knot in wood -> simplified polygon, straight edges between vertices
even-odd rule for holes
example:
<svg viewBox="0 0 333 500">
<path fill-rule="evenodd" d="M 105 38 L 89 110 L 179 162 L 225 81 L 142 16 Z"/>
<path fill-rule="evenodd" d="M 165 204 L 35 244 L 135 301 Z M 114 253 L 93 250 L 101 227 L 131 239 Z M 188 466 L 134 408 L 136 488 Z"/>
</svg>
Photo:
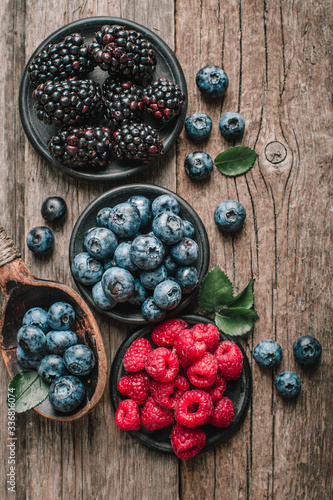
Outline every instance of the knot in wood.
<svg viewBox="0 0 333 500">
<path fill-rule="evenodd" d="M 281 143 L 277 141 L 273 141 L 268 144 L 267 145 L 265 149 L 265 154 L 266 158 L 270 163 L 274 164 L 278 164 L 280 163 L 286 158 L 287 154 L 287 150 L 285 146 Z"/>
</svg>

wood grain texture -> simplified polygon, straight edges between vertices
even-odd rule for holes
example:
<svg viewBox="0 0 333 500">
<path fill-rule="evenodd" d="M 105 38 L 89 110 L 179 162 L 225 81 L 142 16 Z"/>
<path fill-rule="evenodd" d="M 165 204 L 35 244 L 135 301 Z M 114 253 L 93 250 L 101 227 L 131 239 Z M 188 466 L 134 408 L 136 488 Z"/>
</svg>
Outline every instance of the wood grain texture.
<svg viewBox="0 0 333 500">
<path fill-rule="evenodd" d="M 35 276 L 63 282 L 75 288 L 67 260 L 69 238 L 77 217 L 89 202 L 104 191 L 121 183 L 89 184 L 65 177 L 40 158 L 25 137 L 18 113 L 18 89 L 25 62 L 38 44 L 54 30 L 69 22 L 88 16 L 117 16 L 142 23 L 163 38 L 175 52 L 182 65 L 188 85 L 188 114 L 198 111 L 207 112 L 213 120 L 212 136 L 199 145 L 188 140 L 183 131 L 177 146 L 157 168 L 128 181 L 155 183 L 176 191 L 194 206 L 205 224 L 211 245 L 211 266 L 219 264 L 231 278 L 238 292 L 252 276 L 255 280 L 255 307 L 260 317 L 251 335 L 243 342 L 253 370 L 253 395 L 248 414 L 238 433 L 227 442 L 186 462 L 150 451 L 115 427 L 107 386 L 103 399 L 94 411 L 76 423 L 51 422 L 33 412 L 17 415 L 16 499 L 22 499 L 173 500 L 261 499 L 274 500 L 291 499 L 320 500 L 333 497 L 331 456 L 332 442 L 331 404 L 332 398 L 332 349 L 330 340 L 332 311 L 332 269 L 330 255 L 332 240 L 332 66 L 332 17 L 330 0 L 231 0 L 225 3 L 218 0 L 126 0 L 44 1 L 4 0 L 0 5 L 1 27 L 0 117 L 0 171 L 2 182 L 0 201 L 0 220 Z M 186 155 L 197 148 L 207 151 L 213 157 L 230 146 L 219 133 L 218 121 L 222 113 L 231 110 L 240 111 L 246 120 L 246 132 L 241 142 L 255 149 L 260 156 L 250 173 L 235 179 L 225 178 L 215 168 L 210 180 L 195 184 L 186 177 L 183 166 Z M 64 196 L 70 209 L 66 223 L 55 230 L 56 246 L 53 256 L 37 258 L 26 249 L 25 236 L 32 227 L 43 223 L 40 213 L 41 201 L 53 194 Z M 302 378 L 302 392 L 295 401 L 282 400 L 274 390 L 274 375 L 261 370 L 251 361 L 255 344 L 266 338 L 275 338 L 283 348 L 284 358 L 278 372 L 288 369 L 297 371 Z M 196 71 L 208 63 L 223 66 L 231 82 L 224 100 L 207 100 L 200 95 L 195 84 Z M 213 223 L 214 208 L 225 199 L 238 199 L 247 210 L 246 223 L 241 232 L 233 236 L 222 235 Z M 6 391 L 9 378 L 1 362 L 0 419 L 1 499 L 13 498 L 4 479 L 8 473 Z M 323 346 L 322 361 L 318 367 L 304 369 L 295 363 L 291 346 L 297 337 L 307 333 L 317 336 Z M 109 368 L 117 348 L 132 328 L 96 315 L 105 345 Z M 280 142 L 288 153 L 281 163 L 268 162 L 266 147 L 273 142 Z"/>
</svg>

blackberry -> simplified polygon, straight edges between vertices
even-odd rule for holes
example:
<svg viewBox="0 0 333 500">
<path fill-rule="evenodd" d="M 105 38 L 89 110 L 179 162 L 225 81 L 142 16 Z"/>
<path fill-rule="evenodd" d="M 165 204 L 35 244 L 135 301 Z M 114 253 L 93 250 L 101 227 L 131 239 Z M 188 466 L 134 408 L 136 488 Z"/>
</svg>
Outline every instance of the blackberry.
<svg viewBox="0 0 333 500">
<path fill-rule="evenodd" d="M 113 125 L 117 125 L 127 123 L 130 121 L 135 121 L 141 117 L 143 109 L 143 99 L 142 90 L 138 88 L 135 84 L 129 81 L 114 81 L 109 77 L 104 82 L 102 86 L 103 99 L 105 106 L 104 115 Z"/>
<path fill-rule="evenodd" d="M 52 81 L 40 84 L 33 92 L 33 97 L 37 103 L 36 108 L 38 119 L 49 125 L 52 124 L 59 126 L 67 124 L 71 125 L 83 121 L 84 118 L 92 118 L 102 111 L 103 107 L 102 93 L 99 84 L 91 80 L 79 80 L 73 78 L 66 81 L 52 82 Z"/>
<path fill-rule="evenodd" d="M 73 76 L 81 76 L 92 71 L 96 65 L 91 57 L 85 44 L 83 36 L 77 32 L 67 36 L 59 43 L 46 45 L 35 57 L 28 68 L 28 74 L 31 85 L 35 88 L 40 84 L 49 80 L 54 82 L 67 79 Z"/>
<path fill-rule="evenodd" d="M 142 34 L 134 30 L 127 30 L 124 26 L 116 25 L 104 25 L 99 31 L 95 33 L 95 38 L 93 42 L 89 44 L 88 49 L 96 64 L 103 70 L 109 72 L 110 76 L 120 76 L 124 78 L 132 77 L 136 79 L 141 79 L 152 74 L 156 66 L 156 56 L 155 51 L 151 43 L 146 40 Z"/>
<path fill-rule="evenodd" d="M 53 158 L 59 163 L 73 167 L 86 167 L 103 168 L 109 163 L 111 155 L 112 132 L 109 128 L 96 126 L 85 126 L 79 127 L 71 126 L 62 128 L 59 133 L 51 138 L 48 145 L 49 150 Z"/>
<path fill-rule="evenodd" d="M 114 138 L 113 151 L 118 158 L 123 159 L 137 160 L 143 163 L 148 163 L 163 153 L 163 141 L 157 131 L 150 126 L 142 123 L 131 123 L 129 124 L 125 124 L 115 131 L 113 135 Z"/>
<path fill-rule="evenodd" d="M 144 90 L 144 104 L 145 102 L 147 112 L 164 123 L 168 122 L 178 115 L 185 103 L 186 97 L 178 85 L 170 82 L 164 78 L 161 78 L 154 82 Z"/>
</svg>

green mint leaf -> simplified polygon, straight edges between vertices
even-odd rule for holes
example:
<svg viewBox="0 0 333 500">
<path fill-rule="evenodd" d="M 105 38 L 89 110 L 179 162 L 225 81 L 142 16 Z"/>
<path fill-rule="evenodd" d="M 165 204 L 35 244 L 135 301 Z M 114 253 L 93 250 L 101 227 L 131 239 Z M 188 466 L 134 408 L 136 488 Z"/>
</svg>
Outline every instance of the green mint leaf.
<svg viewBox="0 0 333 500">
<path fill-rule="evenodd" d="M 254 280 L 251 279 L 246 286 L 233 300 L 229 305 L 229 307 L 240 307 L 248 309 L 249 309 L 254 305 L 253 288 Z"/>
<path fill-rule="evenodd" d="M 229 304 L 233 298 L 233 287 L 227 275 L 217 266 L 210 271 L 209 271 L 203 280 L 200 288 L 199 297 L 199 304 L 202 309 L 208 312 L 214 312 Z"/>
<path fill-rule="evenodd" d="M 248 147 L 244 146 L 237 146 L 228 149 L 220 154 L 215 158 L 214 163 L 218 169 L 222 174 L 226 176 L 233 177 L 241 175 L 246 173 L 252 168 L 255 161 L 258 155 L 254 150 Z"/>
<path fill-rule="evenodd" d="M 236 317 L 231 317 L 223 316 L 220 314 L 215 314 L 215 321 L 216 325 L 221 331 L 230 336 L 240 336 L 245 335 L 250 332 L 253 327 L 253 319 L 249 318 L 245 318 L 240 316 Z"/>
<path fill-rule="evenodd" d="M 21 371 L 10 381 L 7 396 L 7 406 L 12 409 L 14 409 L 17 413 L 21 413 L 35 407 L 45 400 L 49 393 L 49 385 L 47 384 L 41 379 L 36 371 Z"/>
<path fill-rule="evenodd" d="M 217 312 L 222 316 L 230 318 L 254 319 L 258 319 L 258 315 L 257 314 L 253 309 L 249 309 L 240 307 L 232 307 L 228 306 L 221 309 L 221 310 Z"/>
</svg>

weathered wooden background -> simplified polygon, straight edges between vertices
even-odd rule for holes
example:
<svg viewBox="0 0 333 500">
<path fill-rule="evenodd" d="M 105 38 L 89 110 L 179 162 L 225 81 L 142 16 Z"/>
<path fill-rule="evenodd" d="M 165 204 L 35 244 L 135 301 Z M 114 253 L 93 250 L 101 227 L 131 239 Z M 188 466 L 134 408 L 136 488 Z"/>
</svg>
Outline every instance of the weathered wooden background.
<svg viewBox="0 0 333 500">
<path fill-rule="evenodd" d="M 208 112 L 213 121 L 213 135 L 200 147 L 214 157 L 228 146 L 219 133 L 218 121 L 223 110 L 241 111 L 246 121 L 246 132 L 242 142 L 258 151 L 259 158 L 251 172 L 234 180 L 223 177 L 216 169 L 210 180 L 201 184 L 193 184 L 184 173 L 183 162 L 188 153 L 198 148 L 182 134 L 176 148 L 157 169 L 130 181 L 151 182 L 174 190 L 193 204 L 206 225 L 211 245 L 211 266 L 218 264 L 227 272 L 239 290 L 251 276 L 255 279 L 255 305 L 260 318 L 256 323 L 253 335 L 242 341 L 250 360 L 253 372 L 253 396 L 247 416 L 239 432 L 226 443 L 187 462 L 150 451 L 116 428 L 107 388 L 103 400 L 91 414 L 73 425 L 50 422 L 32 411 L 17 416 L 16 495 L 7 491 L 7 416 L 5 398 L 9 378 L 1 362 L 0 434 L 1 498 L 33 499 L 192 500 L 224 499 L 327 500 L 333 497 L 332 472 L 332 268 L 330 254 L 332 246 L 332 67 L 332 3 L 328 0 L 173 0 L 81 0 L 2 0 L 0 4 L 1 20 L 0 57 L 0 172 L 1 178 L 0 219 L 36 276 L 73 284 L 67 259 L 69 238 L 76 219 L 88 203 L 112 185 L 89 185 L 63 176 L 39 157 L 25 138 L 18 113 L 18 89 L 25 63 L 35 48 L 45 37 L 64 24 L 88 16 L 118 16 L 144 24 L 164 39 L 175 52 L 184 70 L 189 92 L 188 114 L 198 111 Z M 56 194 L 66 198 L 70 213 L 65 225 L 56 232 L 56 249 L 51 258 L 36 258 L 26 249 L 25 236 L 32 227 L 42 223 L 40 208 L 45 197 Z M 279 370 L 292 369 L 300 374 L 303 386 L 299 397 L 291 402 L 280 398 L 274 388 L 274 374 L 266 374 L 253 363 L 252 350 L 264 338 L 278 339 L 285 357 Z M 231 82 L 224 101 L 207 102 L 199 93 L 194 82 L 197 70 L 208 63 L 223 66 Z M 238 235 L 228 237 L 221 235 L 213 223 L 214 207 L 224 199 L 238 199 L 247 209 L 246 225 Z M 324 348 L 319 367 L 303 369 L 295 363 L 292 352 L 293 341 L 299 336 L 308 333 L 316 336 Z M 134 329 L 97 316 L 108 354 L 109 368 L 120 342 Z M 283 145 L 288 155 L 278 163 L 270 154 L 269 144 L 275 140 Z"/>
</svg>

